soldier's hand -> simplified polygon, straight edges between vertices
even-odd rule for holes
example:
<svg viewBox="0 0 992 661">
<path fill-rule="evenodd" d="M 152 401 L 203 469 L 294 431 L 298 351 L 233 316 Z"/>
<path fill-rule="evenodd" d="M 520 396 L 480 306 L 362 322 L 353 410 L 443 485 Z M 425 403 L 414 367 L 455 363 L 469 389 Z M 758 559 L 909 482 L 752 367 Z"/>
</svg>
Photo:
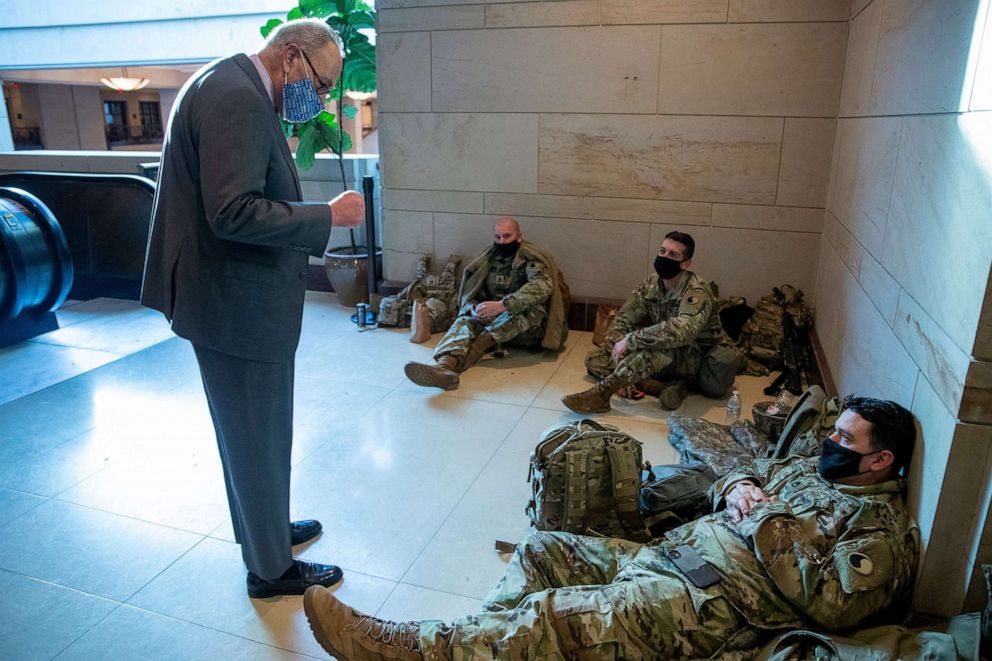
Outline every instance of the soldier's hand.
<svg viewBox="0 0 992 661">
<path fill-rule="evenodd" d="M 345 191 L 329 202 L 329 205 L 331 209 L 333 226 L 350 228 L 358 225 L 364 220 L 365 212 L 365 202 L 363 196 L 354 191 Z"/>
<path fill-rule="evenodd" d="M 774 502 L 778 498 L 774 496 L 769 497 L 757 486 L 749 482 L 740 482 L 726 495 L 725 499 L 727 512 L 735 522 L 741 521 L 744 516 L 748 516 L 758 504 L 766 502 Z"/>
<path fill-rule="evenodd" d="M 507 310 L 505 306 L 501 301 L 485 301 L 477 305 L 472 313 L 477 319 L 486 323 L 490 322 Z"/>
<path fill-rule="evenodd" d="M 625 335 L 615 343 L 611 353 L 611 358 L 614 363 L 617 363 L 627 351 L 627 338 Z"/>
</svg>

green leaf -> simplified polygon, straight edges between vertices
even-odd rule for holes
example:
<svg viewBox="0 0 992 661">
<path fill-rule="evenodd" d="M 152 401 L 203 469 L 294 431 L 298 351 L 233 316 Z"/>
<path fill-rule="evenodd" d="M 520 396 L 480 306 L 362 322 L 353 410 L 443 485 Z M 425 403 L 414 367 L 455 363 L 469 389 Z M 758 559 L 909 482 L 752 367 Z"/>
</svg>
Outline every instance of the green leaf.
<svg viewBox="0 0 992 661">
<path fill-rule="evenodd" d="M 354 7 L 354 11 L 363 11 L 370 12 L 374 14 L 372 7 L 365 2 L 361 0 L 356 0 Z"/>
<path fill-rule="evenodd" d="M 347 16 L 347 20 L 348 24 L 357 28 L 375 28 L 375 17 L 371 12 L 365 11 L 356 11 Z"/>
<path fill-rule="evenodd" d="M 370 63 L 364 60 L 358 60 L 354 62 L 350 62 L 344 73 L 344 85 L 346 89 L 361 92 L 372 92 L 376 90 L 377 81 L 375 63 Z"/>
<path fill-rule="evenodd" d="M 272 31 L 272 30 L 283 23 L 283 21 L 279 19 L 270 19 L 265 25 L 260 28 L 260 31 L 263 38 L 267 38 Z"/>
<path fill-rule="evenodd" d="M 336 5 L 338 12 L 344 15 L 346 15 L 355 10 L 355 4 L 356 0 L 336 0 Z"/>
<path fill-rule="evenodd" d="M 300 0 L 299 5 L 309 16 L 321 18 L 332 14 L 337 11 L 335 0 Z"/>
<path fill-rule="evenodd" d="M 280 121 L 284 135 L 288 139 L 292 137 L 295 129 L 295 125 L 280 118 Z"/>
<path fill-rule="evenodd" d="M 334 153 L 339 155 L 339 126 L 334 115 L 324 111 L 314 120 L 315 130 L 322 148 L 328 149 Z"/>
<path fill-rule="evenodd" d="M 317 148 L 315 142 L 317 138 L 317 132 L 314 125 L 316 121 L 312 120 L 311 121 L 298 125 L 297 130 L 299 137 L 299 141 L 296 153 L 296 163 L 299 170 L 308 170 L 314 165 Z"/>
<path fill-rule="evenodd" d="M 359 109 L 355 106 L 344 106 L 341 110 L 341 114 L 345 117 L 349 119 L 355 119 L 358 115 Z"/>
<path fill-rule="evenodd" d="M 305 17 L 304 11 L 298 6 L 290 10 L 287 15 L 287 20 L 291 21 L 294 20 L 300 19 Z"/>
</svg>

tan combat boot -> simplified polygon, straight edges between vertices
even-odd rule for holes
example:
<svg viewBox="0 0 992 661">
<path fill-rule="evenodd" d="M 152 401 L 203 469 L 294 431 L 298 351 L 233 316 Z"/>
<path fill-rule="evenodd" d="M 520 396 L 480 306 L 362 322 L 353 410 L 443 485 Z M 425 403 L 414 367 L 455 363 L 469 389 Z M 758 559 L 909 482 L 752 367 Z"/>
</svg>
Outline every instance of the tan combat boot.
<svg viewBox="0 0 992 661">
<path fill-rule="evenodd" d="M 405 365 L 404 372 L 411 381 L 419 385 L 429 387 L 438 387 L 447 390 L 457 389 L 460 381 L 457 368 L 458 364 L 456 357 L 445 355 L 439 358 L 436 365 L 430 365 L 411 361 Z"/>
<path fill-rule="evenodd" d="M 660 407 L 669 410 L 676 410 L 682 405 L 688 394 L 688 388 L 685 380 L 679 379 L 673 384 L 665 388 L 658 396 Z"/>
<path fill-rule="evenodd" d="M 611 410 L 610 402 L 611 396 L 626 385 L 618 376 L 611 375 L 590 389 L 583 392 L 562 396 L 561 401 L 571 410 L 579 414 L 605 413 Z"/>
<path fill-rule="evenodd" d="M 496 345 L 496 339 L 488 332 L 483 332 L 476 337 L 467 352 L 462 365 L 461 371 L 465 370 L 480 360 L 487 351 Z"/>
<path fill-rule="evenodd" d="M 316 639 L 326 652 L 342 661 L 420 661 L 423 657 L 420 651 L 419 638 L 420 623 L 416 622 L 397 623 L 368 616 L 345 605 L 334 596 L 332 592 L 320 586 L 311 586 L 304 595 L 304 609 L 311 629 Z"/>
</svg>

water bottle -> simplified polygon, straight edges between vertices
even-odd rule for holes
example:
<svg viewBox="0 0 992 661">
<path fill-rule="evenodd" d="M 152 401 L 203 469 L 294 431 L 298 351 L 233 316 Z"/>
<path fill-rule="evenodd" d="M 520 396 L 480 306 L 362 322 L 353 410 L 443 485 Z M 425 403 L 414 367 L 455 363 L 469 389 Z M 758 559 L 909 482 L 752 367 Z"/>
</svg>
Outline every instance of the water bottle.
<svg viewBox="0 0 992 661">
<path fill-rule="evenodd" d="M 742 407 L 742 401 L 738 390 L 734 389 L 727 403 L 726 410 L 726 425 L 730 426 L 739 420 Z"/>
</svg>

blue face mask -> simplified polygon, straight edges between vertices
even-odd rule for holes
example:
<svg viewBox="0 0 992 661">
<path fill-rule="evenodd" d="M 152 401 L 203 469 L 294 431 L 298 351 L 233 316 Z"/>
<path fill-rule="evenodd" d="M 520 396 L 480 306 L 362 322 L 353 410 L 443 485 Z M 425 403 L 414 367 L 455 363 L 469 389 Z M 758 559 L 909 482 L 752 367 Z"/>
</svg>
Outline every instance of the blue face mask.
<svg viewBox="0 0 992 661">
<path fill-rule="evenodd" d="M 282 116 L 288 123 L 301 123 L 306 122 L 314 118 L 324 109 L 324 105 L 316 91 L 310 78 L 310 73 L 304 60 L 304 67 L 308 77 L 292 83 L 284 83 L 282 90 L 283 109 Z"/>
</svg>

